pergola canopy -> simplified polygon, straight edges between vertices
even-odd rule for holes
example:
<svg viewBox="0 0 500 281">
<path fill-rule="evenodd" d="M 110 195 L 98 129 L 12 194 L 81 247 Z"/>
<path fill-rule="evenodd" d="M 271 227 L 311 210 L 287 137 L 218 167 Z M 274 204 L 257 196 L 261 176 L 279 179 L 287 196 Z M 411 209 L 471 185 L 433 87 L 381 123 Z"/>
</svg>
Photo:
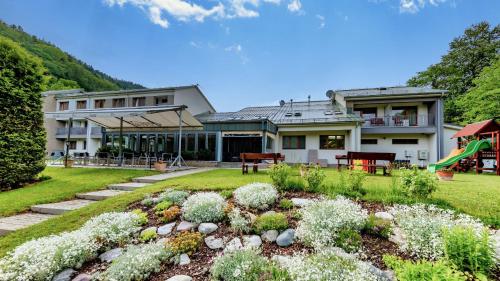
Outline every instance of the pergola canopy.
<svg viewBox="0 0 500 281">
<path fill-rule="evenodd" d="M 153 106 L 149 107 L 141 107 L 113 108 L 69 111 L 45 113 L 45 118 L 64 119 L 70 118 L 77 119 L 86 119 L 96 123 L 103 127 L 110 129 L 119 129 L 122 117 L 123 119 L 123 129 L 140 128 L 178 128 L 180 119 L 182 119 L 182 126 L 192 128 L 202 127 L 203 125 L 186 110 L 187 106 Z M 182 111 L 182 118 L 180 118 L 180 111 Z"/>
</svg>

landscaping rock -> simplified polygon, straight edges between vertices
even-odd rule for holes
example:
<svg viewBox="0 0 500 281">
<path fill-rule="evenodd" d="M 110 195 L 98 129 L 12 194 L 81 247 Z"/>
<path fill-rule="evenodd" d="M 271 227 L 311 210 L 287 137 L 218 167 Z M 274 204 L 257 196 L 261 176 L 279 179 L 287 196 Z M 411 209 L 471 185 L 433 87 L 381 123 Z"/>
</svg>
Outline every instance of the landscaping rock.
<svg viewBox="0 0 500 281">
<path fill-rule="evenodd" d="M 314 202 L 315 201 L 311 199 L 301 198 L 292 198 L 291 200 L 294 206 L 299 207 L 303 207 L 308 205 Z"/>
<path fill-rule="evenodd" d="M 90 281 L 92 280 L 92 276 L 87 274 L 82 273 L 75 277 L 72 281 Z"/>
<path fill-rule="evenodd" d="M 491 240 L 493 241 L 496 259 L 500 261 L 500 230 L 496 230 L 491 236 Z"/>
<path fill-rule="evenodd" d="M 271 260 L 276 262 L 280 265 L 285 265 L 289 259 L 290 258 L 289 256 L 279 255 L 273 255 L 271 258 Z"/>
<path fill-rule="evenodd" d="M 201 223 L 198 228 L 198 231 L 203 234 L 209 234 L 215 232 L 218 228 L 218 226 L 216 224 L 212 223 Z"/>
<path fill-rule="evenodd" d="M 366 265 L 367 263 L 370 272 L 378 277 L 377 280 L 391 281 L 393 280 L 390 275 L 389 275 L 384 271 L 372 265 L 371 263 L 365 262 Z"/>
<path fill-rule="evenodd" d="M 170 235 L 172 231 L 175 226 L 176 223 L 175 222 L 171 222 L 173 223 L 166 224 L 160 227 L 159 226 L 157 231 L 159 235 Z"/>
<path fill-rule="evenodd" d="M 252 213 L 247 213 L 247 215 L 249 219 L 251 224 L 252 224 L 256 221 L 257 217 L 257 216 Z"/>
<path fill-rule="evenodd" d="M 276 241 L 277 238 L 279 234 L 280 233 L 276 230 L 267 230 L 269 231 L 265 231 L 261 236 L 262 240 L 266 242 L 272 242 Z"/>
<path fill-rule="evenodd" d="M 390 241 L 398 245 L 404 245 L 405 241 L 404 235 L 402 231 L 399 227 L 395 227 L 393 230 L 393 234 L 389 237 L 389 241 Z"/>
<path fill-rule="evenodd" d="M 181 266 L 190 264 L 190 259 L 188 255 L 186 254 L 181 254 L 179 260 L 179 265 L 181 265 Z"/>
<path fill-rule="evenodd" d="M 262 241 L 260 237 L 257 235 L 245 235 L 247 236 L 243 236 L 243 244 L 245 248 L 258 248 L 262 245 Z"/>
<path fill-rule="evenodd" d="M 102 262 L 111 262 L 122 254 L 123 250 L 122 248 L 117 248 L 107 251 L 99 256 L 99 258 L 101 261 Z"/>
<path fill-rule="evenodd" d="M 185 221 L 181 221 L 179 225 L 177 227 L 177 231 L 181 232 L 182 231 L 188 231 L 194 228 L 195 226 L 196 225 L 190 222 Z"/>
<path fill-rule="evenodd" d="M 276 242 L 279 246 L 284 247 L 286 247 L 292 244 L 293 244 L 295 236 L 295 230 L 293 229 L 288 229 L 283 232 L 277 237 Z"/>
<path fill-rule="evenodd" d="M 393 214 L 392 216 L 390 213 L 386 212 L 377 212 L 373 215 L 377 218 L 390 221 L 394 220 Z"/>
<path fill-rule="evenodd" d="M 166 280 L 167 281 L 192 281 L 192 277 L 185 275 L 176 275 Z"/>
<path fill-rule="evenodd" d="M 227 243 L 227 244 L 224 250 L 224 253 L 231 252 L 233 251 L 242 249 L 243 247 L 241 240 L 237 237 L 236 237 Z"/>
<path fill-rule="evenodd" d="M 204 240 L 207 246 L 211 249 L 219 249 L 224 247 L 224 242 L 222 238 L 215 238 L 215 236 L 209 236 L 204 239 Z"/>
<path fill-rule="evenodd" d="M 76 271 L 72 269 L 65 269 L 56 275 L 52 280 L 53 281 L 70 281 L 72 276 L 76 273 Z"/>
</svg>

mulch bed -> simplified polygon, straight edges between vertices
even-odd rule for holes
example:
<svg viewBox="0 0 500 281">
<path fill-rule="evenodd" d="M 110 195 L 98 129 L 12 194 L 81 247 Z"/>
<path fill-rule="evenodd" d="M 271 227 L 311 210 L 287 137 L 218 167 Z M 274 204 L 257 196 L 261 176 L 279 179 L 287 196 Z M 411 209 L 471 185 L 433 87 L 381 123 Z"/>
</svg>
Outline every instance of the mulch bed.
<svg viewBox="0 0 500 281">
<path fill-rule="evenodd" d="M 192 276 L 194 281 L 203 280 L 209 280 L 209 269 L 215 257 L 222 253 L 222 249 L 217 250 L 213 250 L 207 247 L 203 240 L 198 251 L 194 254 L 190 256 L 191 263 L 183 266 L 168 264 L 164 264 L 159 273 L 153 273 L 149 279 L 155 281 L 163 281 L 175 275 L 182 274 Z M 381 259 L 384 254 L 396 255 L 406 259 L 411 258 L 399 251 L 397 245 L 384 238 L 362 233 L 363 249 L 363 254 L 359 257 L 363 260 L 371 262 L 377 267 L 384 270 L 387 268 Z M 274 243 L 263 242 L 261 249 L 262 255 L 270 258 L 275 255 L 292 255 L 296 253 L 311 253 L 312 249 L 297 242 L 288 247 L 281 247 Z M 166 224 L 161 221 L 155 213 L 152 207 L 145 207 L 139 202 L 130 205 L 127 210 L 140 209 L 148 213 L 149 222 L 145 227 L 158 226 Z M 97 271 L 104 271 L 108 265 L 97 260 L 85 264 L 78 272 L 91 274 Z M 218 237 L 230 237 L 230 239 L 236 236 L 242 236 L 233 233 L 229 227 L 227 222 L 218 223 L 219 227 L 216 232 L 209 234 Z M 358 201 L 359 204 L 370 213 L 386 210 L 384 204 L 370 202 Z M 305 192 L 287 192 L 280 198 L 319 198 L 319 195 Z M 298 222 L 291 214 L 292 210 L 283 210 L 276 204 L 271 210 L 286 213 L 290 223 L 290 227 L 295 228 Z M 245 211 L 250 211 L 255 215 L 263 213 L 265 211 L 249 210 L 239 207 Z M 227 201 L 234 204 L 234 199 L 228 199 Z"/>
</svg>

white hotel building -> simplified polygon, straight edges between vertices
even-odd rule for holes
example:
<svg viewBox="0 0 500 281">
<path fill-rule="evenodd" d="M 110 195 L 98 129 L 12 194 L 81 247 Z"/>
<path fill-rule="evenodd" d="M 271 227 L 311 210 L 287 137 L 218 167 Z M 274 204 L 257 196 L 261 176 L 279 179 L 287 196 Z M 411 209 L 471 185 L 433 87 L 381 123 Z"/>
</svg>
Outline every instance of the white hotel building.
<svg viewBox="0 0 500 281">
<path fill-rule="evenodd" d="M 145 110 L 166 108 L 174 106 L 187 106 L 186 111 L 199 122 L 197 126 L 188 126 L 183 133 L 182 154 L 186 159 L 220 162 L 239 162 L 239 152 L 279 152 L 285 155 L 286 162 L 293 163 L 319 162 L 331 165 L 336 164 L 335 156 L 345 154 L 349 151 L 376 152 L 396 152 L 396 159 L 424 166 L 445 156 L 456 145 L 448 136 L 461 128 L 443 123 L 443 98 L 447 91 L 426 88 L 394 87 L 327 91 L 326 99 L 317 101 L 283 101 L 277 106 L 248 107 L 234 112 L 217 112 L 197 85 L 180 87 L 100 92 L 85 92 L 81 90 L 50 91 L 44 93 L 44 110 L 46 114 L 47 150 L 50 155 L 64 152 L 70 117 L 73 121 L 70 137 L 70 153 L 83 153 L 93 156 L 101 145 L 117 146 L 119 142 L 117 129 L 104 128 L 91 117 L 103 110 Z M 123 129 L 124 147 L 129 153 L 156 155 L 167 153 L 176 154 L 178 150 L 178 130 L 159 125 L 146 128 L 131 126 Z"/>
</svg>

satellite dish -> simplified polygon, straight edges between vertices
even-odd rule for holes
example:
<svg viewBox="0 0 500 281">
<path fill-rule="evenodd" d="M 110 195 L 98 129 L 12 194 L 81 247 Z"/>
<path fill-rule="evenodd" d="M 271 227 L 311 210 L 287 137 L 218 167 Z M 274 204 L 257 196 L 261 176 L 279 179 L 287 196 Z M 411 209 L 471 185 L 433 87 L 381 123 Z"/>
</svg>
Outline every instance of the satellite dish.
<svg viewBox="0 0 500 281">
<path fill-rule="evenodd" d="M 279 103 L 282 108 L 285 104 L 285 101 L 284 100 L 280 100 L 280 102 Z"/>
<path fill-rule="evenodd" d="M 331 99 L 335 96 L 335 92 L 333 90 L 329 90 L 326 92 L 326 96 Z"/>
</svg>

